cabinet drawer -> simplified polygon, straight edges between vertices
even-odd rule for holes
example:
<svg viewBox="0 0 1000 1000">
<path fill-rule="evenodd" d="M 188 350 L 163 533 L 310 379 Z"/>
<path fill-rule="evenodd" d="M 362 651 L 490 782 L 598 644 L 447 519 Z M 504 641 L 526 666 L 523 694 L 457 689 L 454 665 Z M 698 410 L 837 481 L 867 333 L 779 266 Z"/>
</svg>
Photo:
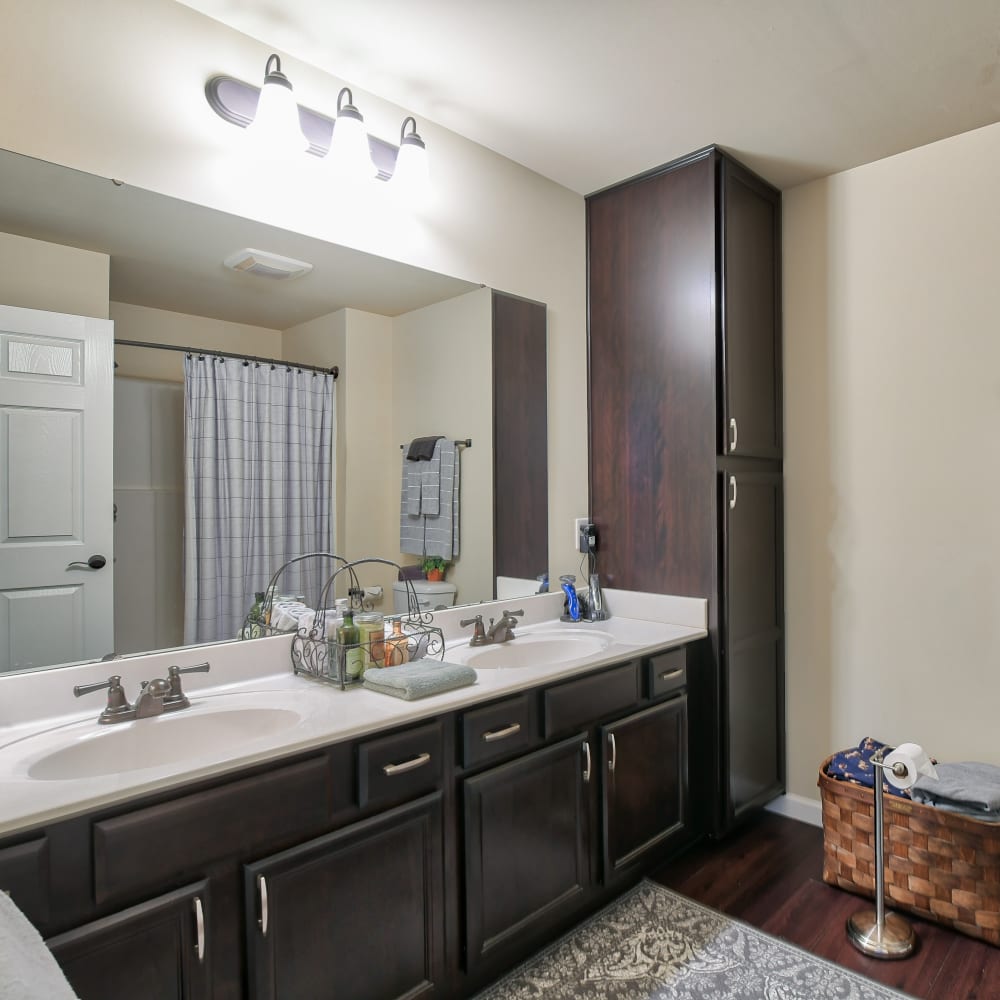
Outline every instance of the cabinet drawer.
<svg viewBox="0 0 1000 1000">
<path fill-rule="evenodd" d="M 640 700 L 638 662 L 633 662 L 548 689 L 544 693 L 544 735 L 548 738 L 583 728 L 602 718 L 606 718 L 637 704 Z"/>
<path fill-rule="evenodd" d="M 29 920 L 37 926 L 45 926 L 50 916 L 49 879 L 49 851 L 48 840 L 45 836 L 20 844 L 0 849 L 0 891 L 6 891 Z"/>
<path fill-rule="evenodd" d="M 359 803 L 362 807 L 377 803 L 397 802 L 432 790 L 438 786 L 442 775 L 443 752 L 441 723 L 437 722 L 363 742 L 358 746 L 358 779 Z"/>
<path fill-rule="evenodd" d="M 328 821 L 334 806 L 329 763 L 325 756 L 312 759 L 95 823 L 93 831 L 95 901 L 100 904 L 146 889 L 158 889 L 200 872 L 208 864 L 226 857 L 246 855 L 287 838 L 289 832 L 304 835 L 318 830 Z"/>
<path fill-rule="evenodd" d="M 534 742 L 531 705 L 531 698 L 527 693 L 481 708 L 466 712 L 462 715 L 462 762 L 464 767 L 469 768 L 502 758 L 512 752 L 528 749 Z"/>
<path fill-rule="evenodd" d="M 655 699 L 676 691 L 687 685 L 687 652 L 685 646 L 650 657 L 647 663 L 647 686 L 650 698 Z"/>
</svg>

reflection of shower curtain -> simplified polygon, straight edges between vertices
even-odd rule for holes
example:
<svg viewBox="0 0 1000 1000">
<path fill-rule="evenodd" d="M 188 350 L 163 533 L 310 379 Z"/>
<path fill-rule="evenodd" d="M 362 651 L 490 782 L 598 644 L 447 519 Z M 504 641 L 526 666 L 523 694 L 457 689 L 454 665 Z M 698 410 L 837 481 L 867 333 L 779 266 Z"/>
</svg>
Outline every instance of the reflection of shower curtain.
<svg viewBox="0 0 1000 1000">
<path fill-rule="evenodd" d="M 310 551 L 330 551 L 332 543 L 334 381 L 332 376 L 213 357 L 185 357 L 185 643 L 235 639 L 258 591 L 264 591 L 271 575 L 287 560 Z M 299 575 L 288 574 L 279 581 L 280 590 L 316 599 L 321 580 L 314 560 L 306 560 Z"/>
</svg>

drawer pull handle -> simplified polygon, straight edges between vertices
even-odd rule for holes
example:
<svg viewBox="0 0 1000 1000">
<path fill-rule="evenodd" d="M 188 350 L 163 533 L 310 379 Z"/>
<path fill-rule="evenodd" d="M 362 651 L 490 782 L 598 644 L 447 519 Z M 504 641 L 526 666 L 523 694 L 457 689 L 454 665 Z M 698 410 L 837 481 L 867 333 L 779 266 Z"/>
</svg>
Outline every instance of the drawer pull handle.
<svg viewBox="0 0 1000 1000">
<path fill-rule="evenodd" d="M 431 757 L 430 753 L 424 752 L 411 760 L 396 764 L 388 764 L 383 767 L 383 771 L 386 776 L 392 776 L 411 771 L 424 765 L 430 761 Z"/>
<path fill-rule="evenodd" d="M 731 495 L 729 501 L 729 508 L 732 510 L 736 508 L 738 491 L 737 481 L 735 476 L 731 476 L 729 480 L 731 491 Z"/>
<path fill-rule="evenodd" d="M 609 733 L 608 736 L 610 748 L 610 753 L 608 767 L 610 773 L 614 773 L 616 766 L 617 756 L 616 741 L 614 733 Z"/>
<path fill-rule="evenodd" d="M 589 783 L 591 775 L 591 753 L 588 740 L 583 742 L 583 749 L 585 757 L 585 766 L 583 774 L 583 779 L 584 783 Z"/>
<path fill-rule="evenodd" d="M 682 675 L 684 673 L 683 668 L 678 668 L 673 670 L 665 672 L 659 675 L 659 680 L 664 681 L 672 679 Z"/>
<path fill-rule="evenodd" d="M 205 953 L 205 930 L 203 909 L 200 897 L 196 896 L 193 901 L 196 927 L 196 954 L 199 962 L 203 962 Z"/>
<path fill-rule="evenodd" d="M 263 875 L 258 875 L 257 881 L 260 899 L 260 917 L 258 922 L 263 936 L 267 934 L 269 918 L 268 909 L 268 898 L 266 881 Z"/>
<path fill-rule="evenodd" d="M 738 439 L 738 426 L 735 418 L 730 418 L 730 430 L 731 434 L 730 443 L 730 453 L 735 453 L 737 449 Z"/>
<path fill-rule="evenodd" d="M 483 742 L 490 743 L 505 739 L 520 732 L 522 726 L 518 723 L 513 723 L 501 729 L 487 732 L 482 735 Z"/>
</svg>

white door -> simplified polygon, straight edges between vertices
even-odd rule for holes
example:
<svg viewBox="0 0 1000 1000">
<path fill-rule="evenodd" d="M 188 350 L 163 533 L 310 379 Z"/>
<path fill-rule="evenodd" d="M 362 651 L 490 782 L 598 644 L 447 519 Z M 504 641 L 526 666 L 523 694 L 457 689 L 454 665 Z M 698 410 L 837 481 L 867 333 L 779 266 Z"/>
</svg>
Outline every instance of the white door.
<svg viewBox="0 0 1000 1000">
<path fill-rule="evenodd" d="M 112 483 L 113 425 L 113 325 L 111 321 L 0 305 L 0 672 L 98 658 L 113 651 L 113 504 Z"/>
</svg>

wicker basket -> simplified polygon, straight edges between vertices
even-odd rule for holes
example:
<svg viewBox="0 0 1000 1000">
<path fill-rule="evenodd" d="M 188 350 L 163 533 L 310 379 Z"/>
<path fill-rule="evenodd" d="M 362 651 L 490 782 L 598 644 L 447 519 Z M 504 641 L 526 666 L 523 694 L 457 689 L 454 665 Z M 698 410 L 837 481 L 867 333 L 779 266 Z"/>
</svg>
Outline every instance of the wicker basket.
<svg viewBox="0 0 1000 1000">
<path fill-rule="evenodd" d="M 987 823 L 892 795 L 884 795 L 885 855 L 885 890 L 887 905 L 908 911 L 994 945 L 1000 945 L 1000 824 Z M 874 792 L 870 789 L 826 775 L 829 757 L 820 768 L 818 784 L 821 792 L 824 838 L 824 882 L 873 898 L 874 894 Z"/>
</svg>

